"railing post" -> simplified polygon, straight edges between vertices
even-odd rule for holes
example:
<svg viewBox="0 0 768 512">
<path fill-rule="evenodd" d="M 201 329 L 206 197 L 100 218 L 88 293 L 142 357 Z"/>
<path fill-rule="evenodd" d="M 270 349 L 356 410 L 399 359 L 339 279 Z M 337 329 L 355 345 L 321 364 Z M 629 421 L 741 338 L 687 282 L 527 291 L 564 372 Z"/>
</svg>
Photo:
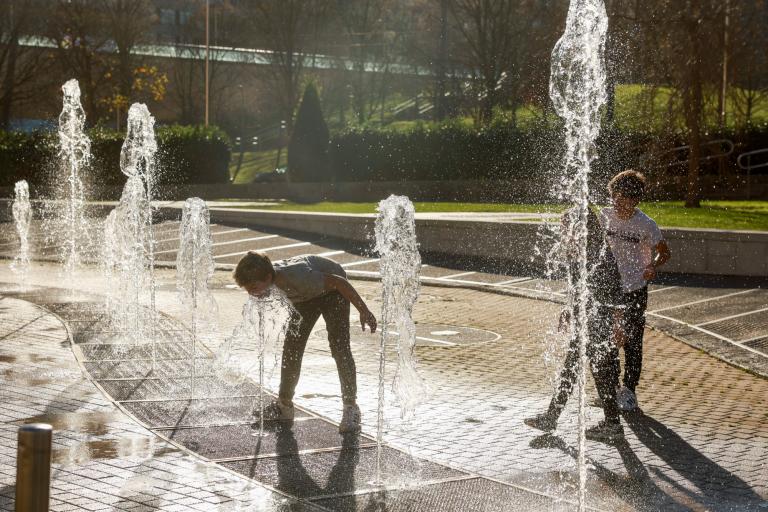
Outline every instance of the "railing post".
<svg viewBox="0 0 768 512">
<path fill-rule="evenodd" d="M 52 427 L 47 424 L 38 423 L 25 425 L 18 429 L 17 470 L 15 500 L 15 512 L 45 512 L 49 511 L 50 475 L 52 435 Z"/>
</svg>

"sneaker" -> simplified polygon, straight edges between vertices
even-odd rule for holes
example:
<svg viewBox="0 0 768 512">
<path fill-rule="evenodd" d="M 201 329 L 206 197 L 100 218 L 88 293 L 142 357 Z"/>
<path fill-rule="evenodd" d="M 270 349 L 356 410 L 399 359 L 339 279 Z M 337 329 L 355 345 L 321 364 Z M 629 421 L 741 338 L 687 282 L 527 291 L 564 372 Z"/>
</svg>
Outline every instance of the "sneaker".
<svg viewBox="0 0 768 512">
<path fill-rule="evenodd" d="M 528 426 L 540 430 L 547 432 L 555 431 L 557 424 L 557 419 L 553 415 L 548 412 L 546 412 L 530 418 L 523 419 L 523 422 Z"/>
<path fill-rule="evenodd" d="M 623 438 L 624 434 L 623 428 L 621 424 L 617 422 L 610 422 L 603 420 L 596 425 L 587 429 L 585 432 L 586 438 L 595 441 L 599 441 L 608 442 L 617 440 Z"/>
<path fill-rule="evenodd" d="M 343 409 L 343 413 L 341 422 L 339 426 L 339 433 L 343 434 L 345 433 L 356 432 L 361 429 L 360 422 L 361 424 L 361 415 L 359 407 L 355 404 L 348 405 L 345 405 Z"/>
<path fill-rule="evenodd" d="M 264 408 L 264 418 L 268 420 L 272 420 L 289 421 L 294 419 L 295 411 L 293 404 L 285 404 L 281 399 L 275 399 Z"/>
<path fill-rule="evenodd" d="M 638 408 L 638 404 L 637 399 L 635 393 L 625 386 L 622 386 L 617 392 L 616 401 L 619 409 L 623 412 L 630 412 L 634 411 Z"/>
</svg>

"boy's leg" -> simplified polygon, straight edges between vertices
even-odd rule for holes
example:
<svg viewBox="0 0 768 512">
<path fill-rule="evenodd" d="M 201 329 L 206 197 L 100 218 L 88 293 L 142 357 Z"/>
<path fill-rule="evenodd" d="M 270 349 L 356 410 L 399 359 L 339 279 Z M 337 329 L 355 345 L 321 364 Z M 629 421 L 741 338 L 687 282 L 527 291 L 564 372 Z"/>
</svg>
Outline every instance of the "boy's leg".
<svg viewBox="0 0 768 512">
<path fill-rule="evenodd" d="M 336 291 L 322 297 L 322 314 L 326 324 L 330 349 L 336 364 L 340 382 L 342 397 L 344 404 L 356 404 L 356 394 L 357 390 L 356 379 L 356 368 L 350 345 L 350 303 Z"/>
<path fill-rule="evenodd" d="M 291 404 L 300 375 L 303 356 L 308 338 L 320 314 L 320 310 L 317 299 L 293 305 L 301 316 L 300 321 L 296 318 L 292 319 L 293 324 L 287 333 L 283 348 L 279 397 L 283 403 Z"/>
<path fill-rule="evenodd" d="M 549 405 L 548 414 L 557 419 L 566 405 L 567 401 L 573 390 L 574 385 L 577 379 L 578 366 L 579 362 L 579 345 L 578 338 L 574 336 L 571 340 L 569 346 L 564 364 L 560 374 L 560 380 L 558 388 Z"/>
<path fill-rule="evenodd" d="M 618 349 L 612 338 L 613 320 L 613 311 L 609 308 L 599 308 L 591 333 L 588 355 L 591 363 L 590 367 L 603 408 L 605 418 L 608 422 L 619 423 L 620 414 L 616 400 L 616 389 L 619 381 L 620 369 Z"/>
<path fill-rule="evenodd" d="M 627 294 L 626 309 L 624 315 L 624 325 L 626 333 L 626 342 L 624 347 L 625 355 L 625 368 L 623 380 L 624 385 L 634 393 L 639 381 L 642 368 L 642 360 L 643 340 L 648 294 L 646 287 Z"/>
</svg>

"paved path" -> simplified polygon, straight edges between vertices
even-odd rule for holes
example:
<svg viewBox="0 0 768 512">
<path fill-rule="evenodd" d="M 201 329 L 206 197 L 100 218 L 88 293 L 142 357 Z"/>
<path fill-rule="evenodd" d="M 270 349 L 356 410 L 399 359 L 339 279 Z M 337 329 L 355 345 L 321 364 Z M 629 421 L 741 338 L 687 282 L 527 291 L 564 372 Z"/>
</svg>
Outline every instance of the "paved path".
<svg viewBox="0 0 768 512">
<path fill-rule="evenodd" d="M 483 291 L 481 285 L 508 292 L 551 289 L 557 298 L 557 283 L 546 283 L 524 276 L 502 276 L 465 269 L 424 267 L 442 286 L 424 286 L 416 312 L 419 324 L 421 368 L 433 390 L 415 421 L 404 425 L 393 408 L 388 415 L 387 440 L 395 447 L 411 450 L 414 455 L 551 496 L 573 498 L 575 425 L 571 403 L 556 436 L 541 436 L 522 424 L 521 419 L 545 407 L 560 360 L 548 332 L 558 307 L 552 302 Z M 768 414 L 768 382 L 724 363 L 656 331 L 647 332 L 646 364 L 638 396 L 645 414 L 625 418 L 627 442 L 614 447 L 590 442 L 587 452 L 592 464 L 589 486 L 592 503 L 606 510 L 764 510 L 768 495 Z M 742 299 L 765 291 L 731 284 L 673 283 L 653 288 L 651 310 L 672 307 L 673 314 L 658 313 L 694 325 L 710 321 L 702 314 L 732 316 L 722 322 L 751 316 L 759 307 L 748 301 L 740 310 Z M 305 359 L 298 402 L 313 412 L 337 421 L 340 417 L 338 379 L 319 325 Z M 374 339 L 356 335 L 352 343 L 360 375 L 361 402 L 367 434 L 373 433 L 377 363 Z M 228 332 L 238 319 L 244 294 L 232 288 L 227 273 L 217 273 L 214 284 L 221 310 L 221 332 Z M 180 315 L 173 291 L 173 273 L 161 273 L 160 308 L 174 316 Z M 332 256 L 372 274 L 378 270 L 372 258 L 341 251 Z M 90 271 L 77 282 L 84 290 L 104 291 L 104 283 Z M 258 240 L 239 241 L 216 248 L 218 256 L 248 249 Z M 377 305 L 380 290 L 377 282 L 358 282 L 368 301 Z M 280 235 L 220 226 L 215 230 L 249 238 Z M 42 266 L 32 273 L 31 279 L 50 286 L 51 267 Z M 303 252 L 336 252 L 344 248 L 311 242 Z M 269 248 L 308 242 L 290 237 Z M 275 257 L 292 254 L 292 246 L 274 249 Z M 0 282 L 14 279 L 5 266 L 0 271 Z M 590 422 L 599 419 L 599 410 L 591 409 Z M 728 338 L 730 347 L 748 338 Z M 757 321 L 758 335 L 764 335 L 765 325 Z M 361 500 L 343 506 L 364 507 Z M 168 224 L 168 239 L 176 228 Z M 687 318 L 676 309 L 693 312 Z M 701 310 L 708 302 L 715 308 Z"/>
<path fill-rule="evenodd" d="M 759 279 L 666 275 L 650 286 L 648 317 L 650 325 L 705 351 L 741 367 L 768 377 L 768 278 Z M 234 265 L 248 250 L 261 250 L 276 260 L 302 254 L 320 254 L 339 261 L 352 276 L 376 279 L 379 274 L 378 260 L 367 247 L 352 248 L 321 236 L 310 237 L 246 227 L 214 225 L 212 229 L 215 261 L 223 267 Z M 489 289 L 497 292 L 531 294 L 561 301 L 563 284 L 520 274 L 506 274 L 487 266 L 465 262 L 436 262 L 422 267 L 423 282 L 431 284 Z M 156 226 L 157 260 L 174 264 L 178 245 L 178 222 L 166 222 Z M 33 256 L 46 259 L 56 258 L 62 242 L 41 233 L 58 233 L 62 231 L 37 224 L 32 229 Z M 14 257 L 18 248 L 17 238 L 10 224 L 0 224 L 0 256 Z M 100 246 L 99 231 L 96 227 L 92 232 L 94 249 Z"/>
<path fill-rule="evenodd" d="M 3 405 L 0 415 L 0 510 L 13 510 L 17 428 L 25 423 L 44 422 L 54 426 L 51 511 L 85 510 L 184 510 L 209 511 L 262 510 L 267 511 L 300 510 L 292 501 L 244 478 L 193 457 L 153 435 L 119 410 L 85 377 L 73 355 L 67 331 L 59 318 L 30 302 L 13 298 L 4 292 L 0 302 L 0 401 Z"/>
</svg>

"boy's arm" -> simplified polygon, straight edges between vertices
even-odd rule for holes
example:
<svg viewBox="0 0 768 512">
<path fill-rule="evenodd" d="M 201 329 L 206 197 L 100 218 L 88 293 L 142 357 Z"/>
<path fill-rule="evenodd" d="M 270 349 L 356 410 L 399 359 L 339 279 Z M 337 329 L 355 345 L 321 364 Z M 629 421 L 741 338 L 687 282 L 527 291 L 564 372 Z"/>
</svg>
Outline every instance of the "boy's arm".
<svg viewBox="0 0 768 512">
<path fill-rule="evenodd" d="M 660 240 L 655 247 L 656 255 L 652 263 L 644 270 L 644 278 L 647 280 L 651 280 L 655 278 L 656 274 L 656 269 L 668 262 L 671 256 L 671 252 L 665 240 Z"/>
<path fill-rule="evenodd" d="M 366 324 L 369 326 L 371 333 L 376 333 L 377 321 L 375 317 L 370 311 L 365 303 L 353 286 L 345 278 L 331 274 L 324 274 L 324 287 L 326 291 L 337 291 L 357 309 L 360 315 L 360 323 L 364 332 Z"/>
</svg>

